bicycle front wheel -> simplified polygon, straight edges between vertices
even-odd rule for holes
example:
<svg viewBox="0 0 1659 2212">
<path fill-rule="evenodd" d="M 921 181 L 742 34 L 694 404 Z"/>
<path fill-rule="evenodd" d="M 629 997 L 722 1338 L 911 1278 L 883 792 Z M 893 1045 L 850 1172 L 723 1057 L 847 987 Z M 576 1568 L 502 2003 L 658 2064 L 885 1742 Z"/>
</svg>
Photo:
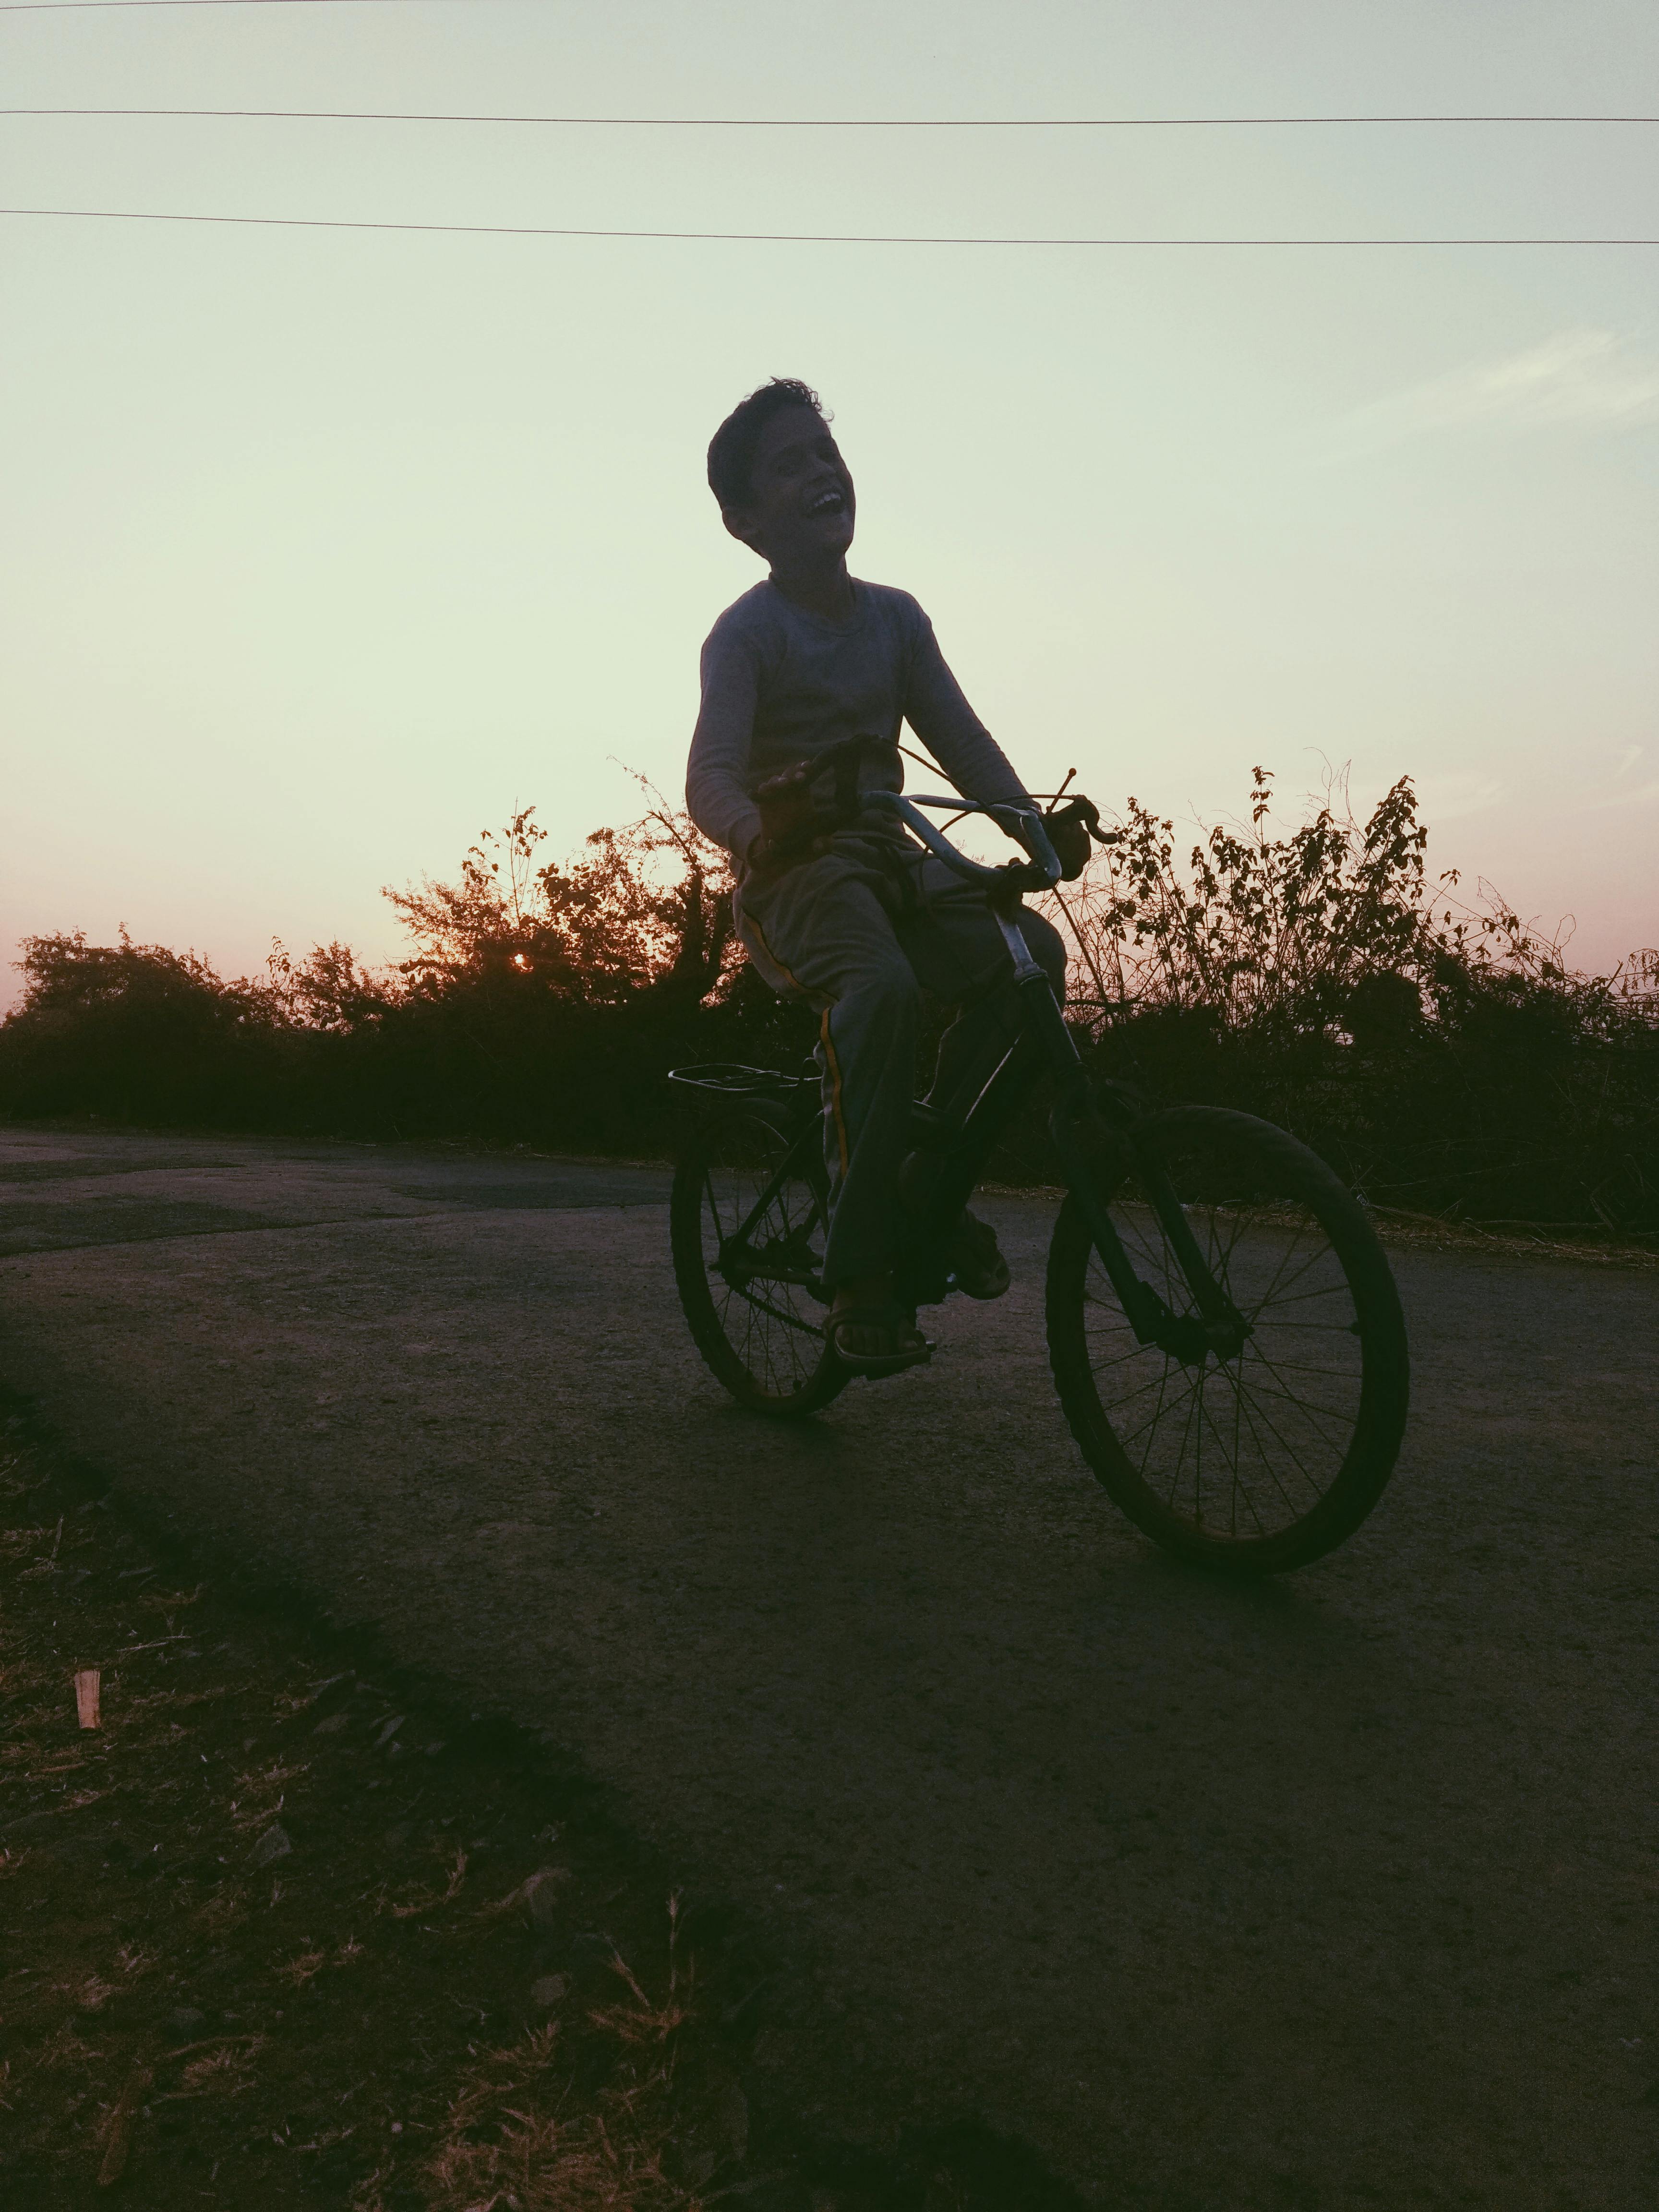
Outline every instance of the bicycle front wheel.
<svg viewBox="0 0 1659 2212">
<path fill-rule="evenodd" d="M 1393 1470 L 1408 1402 L 1408 1363 L 1403 1317 L 1389 1265 L 1362 1207 L 1322 1160 L 1285 1133 L 1249 1115 L 1216 1109 L 1172 1109 L 1141 1126 L 1097 1172 L 1096 1200 L 1105 1205 L 1135 1273 L 1176 1320 L 1162 1348 L 1138 1339 L 1104 1269 L 1077 1194 L 1066 1197 L 1051 1243 L 1047 1290 L 1049 1354 L 1062 1408 L 1086 1461 L 1125 1515 L 1168 1551 L 1204 1564 L 1260 1574 L 1302 1566 L 1343 1542 L 1370 1513 Z M 1178 1323 L 1200 1310 L 1158 1206 L 1172 1192 L 1212 1277 L 1245 1324 L 1242 1340 L 1218 1352 Z"/>
<path fill-rule="evenodd" d="M 828 1216 L 828 1187 L 817 1119 L 804 1126 L 763 1098 L 720 1108 L 692 1133 L 678 1164 L 671 1199 L 671 1239 L 676 1282 L 694 1340 L 713 1373 L 739 1403 L 786 1419 L 810 1414 L 830 1401 L 850 1378 L 825 1342 L 819 1273 Z"/>
</svg>

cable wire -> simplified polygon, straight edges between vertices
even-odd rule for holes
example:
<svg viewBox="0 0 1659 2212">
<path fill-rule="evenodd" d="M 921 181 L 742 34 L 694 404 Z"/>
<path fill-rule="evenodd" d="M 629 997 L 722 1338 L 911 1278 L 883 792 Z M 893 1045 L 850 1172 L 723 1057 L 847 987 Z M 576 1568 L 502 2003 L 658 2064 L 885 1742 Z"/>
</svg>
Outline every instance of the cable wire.
<svg viewBox="0 0 1659 2212">
<path fill-rule="evenodd" d="M 664 116 L 510 114 L 433 112 L 338 111 L 146 107 L 0 107 L 0 116 L 188 119 L 281 119 L 608 128 L 854 130 L 1085 130 L 1384 125 L 1650 125 L 1659 121 L 1656 115 L 1507 114 L 1140 116 L 1009 118 L 941 118 Z M 179 0 L 179 4 L 208 4 L 208 0 Z"/>
<path fill-rule="evenodd" d="M 195 7 L 242 5 L 340 4 L 340 0 L 0 0 L 0 12 L 71 12 L 92 9 L 175 6 Z M 349 4 L 404 4 L 405 0 L 349 0 Z"/>
<path fill-rule="evenodd" d="M 1659 238 L 1422 237 L 1195 238 L 785 234 L 432 222 L 46 208 L 0 208 L 0 216 L 213 225 L 454 234 L 674 241 L 1038 248 L 1438 248 L 1458 247 L 1645 247 L 1659 245 Z"/>
</svg>

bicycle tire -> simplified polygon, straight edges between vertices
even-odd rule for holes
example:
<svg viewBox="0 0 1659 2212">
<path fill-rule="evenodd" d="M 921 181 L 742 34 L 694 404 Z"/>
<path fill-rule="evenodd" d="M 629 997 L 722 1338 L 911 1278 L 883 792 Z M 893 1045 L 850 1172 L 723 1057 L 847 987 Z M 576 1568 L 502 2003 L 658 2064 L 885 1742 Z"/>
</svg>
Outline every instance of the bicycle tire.
<svg viewBox="0 0 1659 2212">
<path fill-rule="evenodd" d="M 710 1114 L 689 1137 L 678 1162 L 671 1196 L 671 1248 L 677 1286 L 694 1342 L 713 1374 L 739 1404 L 775 1418 L 804 1418 L 827 1405 L 851 1379 L 823 1337 L 821 1304 L 799 1284 L 722 1273 L 719 1255 L 801 1133 L 801 1123 L 772 1102 L 751 1097 Z M 810 1147 L 799 1173 L 792 1175 L 760 1224 L 775 1249 L 793 1238 L 805 1257 L 815 1238 L 819 1256 L 828 1208 L 828 1180 L 817 1150 Z"/>
<path fill-rule="evenodd" d="M 1326 1554 L 1352 1534 L 1376 1504 L 1397 1459 L 1408 1403 L 1409 1364 L 1404 1320 L 1389 1264 L 1362 1206 L 1320 1158 L 1283 1130 L 1241 1112 L 1193 1106 L 1158 1114 L 1100 1155 L 1096 1187 L 1139 1273 L 1177 1315 L 1197 1310 L 1142 1181 L 1154 1164 L 1170 1180 L 1204 1256 L 1251 1328 L 1234 1358 L 1177 1356 L 1137 1340 L 1098 1257 L 1082 1203 L 1068 1193 L 1050 1242 L 1046 1301 L 1050 1364 L 1065 1416 L 1089 1466 L 1127 1517 L 1166 1551 L 1204 1565 L 1252 1576 L 1297 1569 Z"/>
</svg>

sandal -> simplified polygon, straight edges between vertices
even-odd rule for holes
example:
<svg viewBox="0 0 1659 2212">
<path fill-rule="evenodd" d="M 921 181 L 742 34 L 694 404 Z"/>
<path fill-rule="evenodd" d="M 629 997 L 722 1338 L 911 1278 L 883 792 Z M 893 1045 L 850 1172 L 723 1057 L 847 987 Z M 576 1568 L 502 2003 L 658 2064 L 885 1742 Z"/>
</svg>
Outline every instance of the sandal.
<svg viewBox="0 0 1659 2212">
<path fill-rule="evenodd" d="M 824 1326 L 825 1340 L 841 1364 L 855 1375 L 875 1378 L 893 1375 L 931 1359 L 933 1346 L 917 1328 L 914 1315 L 893 1300 L 850 1305 L 830 1315 Z M 868 1330 L 883 1337 L 892 1349 L 876 1352 L 852 1351 L 846 1346 L 843 1333 L 851 1330 Z"/>
<path fill-rule="evenodd" d="M 957 1289 L 978 1300 L 989 1300 L 1000 1297 L 1010 1288 L 1012 1278 L 1007 1263 L 1000 1250 L 994 1229 L 965 1209 L 950 1247 L 950 1262 Z"/>
</svg>

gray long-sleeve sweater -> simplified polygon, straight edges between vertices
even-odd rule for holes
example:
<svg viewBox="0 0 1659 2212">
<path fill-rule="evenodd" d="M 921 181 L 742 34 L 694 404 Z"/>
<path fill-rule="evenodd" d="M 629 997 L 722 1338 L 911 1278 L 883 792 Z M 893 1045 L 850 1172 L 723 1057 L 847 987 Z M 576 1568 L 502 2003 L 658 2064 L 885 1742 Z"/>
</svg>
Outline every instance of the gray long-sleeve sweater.
<svg viewBox="0 0 1659 2212">
<path fill-rule="evenodd" d="M 931 623 L 916 601 L 902 590 L 854 580 L 854 612 L 847 623 L 835 623 L 799 607 L 768 580 L 751 589 L 720 616 L 702 651 L 702 705 L 688 763 L 687 806 L 697 826 L 742 862 L 762 823 L 753 793 L 763 780 L 848 738 L 866 733 L 896 741 L 902 721 L 907 721 L 960 792 L 979 801 L 1026 803 L 1027 796 L 1000 749 L 972 710 L 940 653 Z M 902 776 L 872 761 L 860 772 L 865 787 L 902 788 Z"/>
</svg>

